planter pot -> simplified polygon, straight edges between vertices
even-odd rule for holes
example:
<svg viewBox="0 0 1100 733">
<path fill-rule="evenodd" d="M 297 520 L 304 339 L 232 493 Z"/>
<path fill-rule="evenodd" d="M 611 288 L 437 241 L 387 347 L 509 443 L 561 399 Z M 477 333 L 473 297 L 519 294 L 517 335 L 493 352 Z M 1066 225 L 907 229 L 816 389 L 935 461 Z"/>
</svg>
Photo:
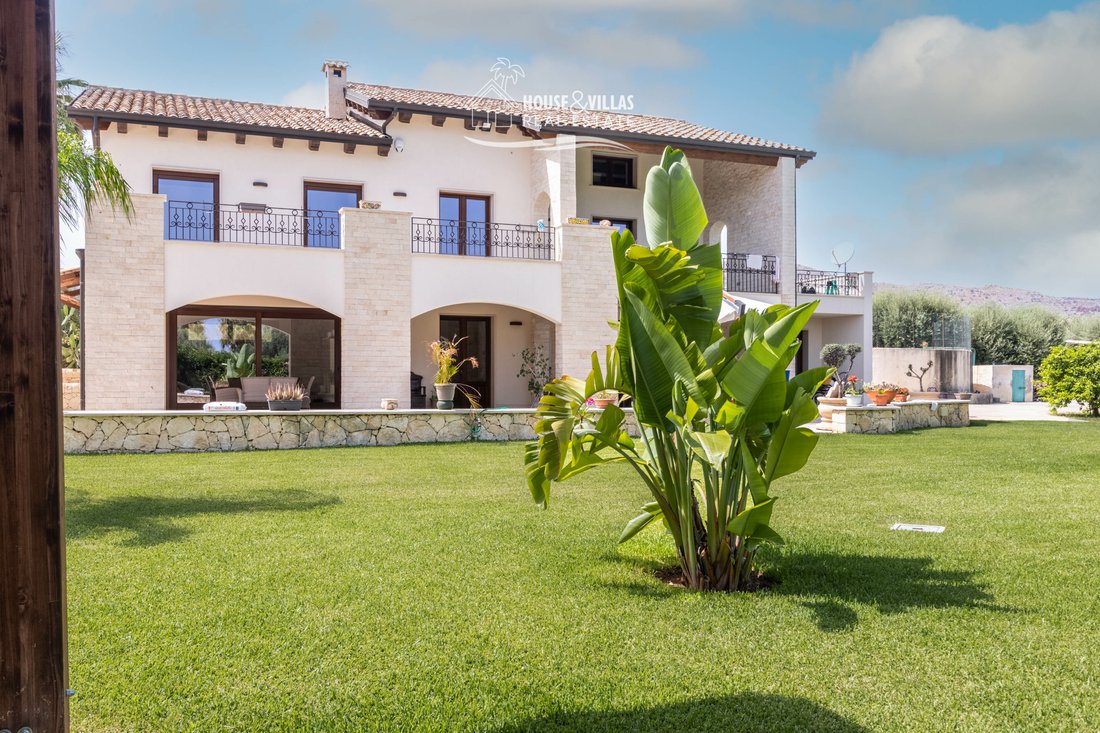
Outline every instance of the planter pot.
<svg viewBox="0 0 1100 733">
<path fill-rule="evenodd" d="M 863 404 L 863 395 L 856 395 L 852 396 L 850 395 L 845 397 L 847 407 L 861 407 Z"/>
<path fill-rule="evenodd" d="M 297 411 L 301 409 L 302 401 L 300 400 L 268 400 L 268 409 L 274 411 Z"/>
<path fill-rule="evenodd" d="M 882 393 L 871 391 L 873 392 L 867 392 L 867 395 L 872 402 L 877 406 L 886 406 L 890 404 L 896 395 L 896 393 L 892 391 L 882 392 Z"/>
<path fill-rule="evenodd" d="M 820 397 L 818 400 L 818 406 L 819 412 L 822 422 L 831 422 L 832 414 L 835 408 L 841 406 L 846 406 L 847 402 L 845 398 Z"/>
<path fill-rule="evenodd" d="M 615 398 L 594 398 L 593 401 L 596 408 L 600 409 L 604 409 L 616 402 Z"/>
<path fill-rule="evenodd" d="M 909 393 L 897 393 L 895 396 L 893 401 L 898 403 L 907 402 L 909 399 Z"/>
<path fill-rule="evenodd" d="M 955 394 L 956 399 L 969 401 L 971 398 L 973 393 L 969 392 L 959 392 Z"/>
<path fill-rule="evenodd" d="M 443 410 L 449 410 L 454 408 L 454 397 L 456 385 L 452 383 L 446 384 L 435 384 L 434 386 L 436 393 L 437 401 L 436 408 Z"/>
</svg>

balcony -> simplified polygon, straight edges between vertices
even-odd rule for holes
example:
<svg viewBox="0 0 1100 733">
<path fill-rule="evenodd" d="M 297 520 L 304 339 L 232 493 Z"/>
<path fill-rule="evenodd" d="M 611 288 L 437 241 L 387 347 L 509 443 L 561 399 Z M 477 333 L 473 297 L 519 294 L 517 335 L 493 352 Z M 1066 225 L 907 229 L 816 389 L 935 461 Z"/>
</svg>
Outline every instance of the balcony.
<svg viewBox="0 0 1100 733">
<path fill-rule="evenodd" d="M 724 272 L 723 289 L 728 292 L 774 294 L 779 293 L 779 280 L 777 272 L 777 261 L 775 255 L 762 255 L 760 267 L 749 267 L 748 262 L 749 254 L 724 254 L 723 259 L 723 268 Z"/>
<path fill-rule="evenodd" d="M 340 215 L 336 211 L 281 208 L 246 203 L 232 204 L 178 201 L 168 201 L 165 205 L 165 240 L 274 245 L 336 249 L 341 248 L 340 231 Z"/>
<path fill-rule="evenodd" d="M 519 224 L 493 223 L 413 217 L 411 227 L 411 252 L 460 256 L 539 260 L 551 261 L 555 259 L 555 237 L 553 228 Z"/>
<path fill-rule="evenodd" d="M 863 297 L 863 282 L 862 273 L 853 273 L 838 271 L 826 271 L 807 269 L 798 269 L 796 276 L 796 291 L 801 294 L 810 294 L 852 297 Z"/>
</svg>

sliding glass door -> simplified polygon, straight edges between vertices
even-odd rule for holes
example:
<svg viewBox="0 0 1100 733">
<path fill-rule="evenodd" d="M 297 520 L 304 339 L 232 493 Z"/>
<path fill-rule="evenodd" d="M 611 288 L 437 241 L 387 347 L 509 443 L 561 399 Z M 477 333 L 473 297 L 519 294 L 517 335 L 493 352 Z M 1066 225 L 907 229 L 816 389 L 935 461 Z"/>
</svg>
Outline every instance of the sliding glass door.
<svg viewBox="0 0 1100 733">
<path fill-rule="evenodd" d="M 488 196 L 460 194 L 441 194 L 439 201 L 440 235 L 439 252 L 443 254 L 452 254 L 482 256 L 490 254 L 490 200 Z"/>
</svg>

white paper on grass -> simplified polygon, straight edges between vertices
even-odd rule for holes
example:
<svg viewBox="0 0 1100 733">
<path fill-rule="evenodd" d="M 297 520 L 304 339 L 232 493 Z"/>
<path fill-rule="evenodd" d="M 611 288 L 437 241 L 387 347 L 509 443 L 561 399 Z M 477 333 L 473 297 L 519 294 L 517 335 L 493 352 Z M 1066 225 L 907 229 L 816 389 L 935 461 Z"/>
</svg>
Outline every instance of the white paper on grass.
<svg viewBox="0 0 1100 733">
<path fill-rule="evenodd" d="M 911 531 L 933 533 L 943 533 L 945 530 L 945 526 L 900 523 L 896 523 L 891 526 L 891 530 Z"/>
</svg>

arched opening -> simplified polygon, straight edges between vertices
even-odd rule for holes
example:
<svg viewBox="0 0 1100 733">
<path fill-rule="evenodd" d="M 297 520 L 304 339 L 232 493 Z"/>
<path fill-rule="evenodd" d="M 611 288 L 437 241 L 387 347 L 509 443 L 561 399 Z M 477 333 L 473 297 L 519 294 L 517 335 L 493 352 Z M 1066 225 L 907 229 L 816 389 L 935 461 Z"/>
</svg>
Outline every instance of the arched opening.
<svg viewBox="0 0 1100 733">
<path fill-rule="evenodd" d="M 707 241 L 712 244 L 716 243 L 720 244 L 723 261 L 729 253 L 730 254 L 728 238 L 729 238 L 729 227 L 723 222 L 717 221 L 712 223 L 710 227 Z"/>
<path fill-rule="evenodd" d="M 422 395 L 413 390 L 412 406 L 432 407 L 434 400 L 434 367 L 429 356 L 429 344 L 440 338 L 461 338 L 460 357 L 472 356 L 478 360 L 478 367 L 465 366 L 455 379 L 456 384 L 465 385 L 482 407 L 511 408 L 529 407 L 534 403 L 539 370 L 544 370 L 547 381 L 552 375 L 555 355 L 556 323 L 550 319 L 517 307 L 485 303 L 466 303 L 440 307 L 413 317 L 411 324 L 411 365 L 414 383 L 419 379 L 423 388 Z M 456 406 L 470 406 L 465 395 L 456 395 Z"/>
<path fill-rule="evenodd" d="M 333 409 L 340 405 L 340 319 L 327 311 L 311 308 L 219 304 L 210 302 L 185 306 L 167 313 L 167 405 L 169 409 L 201 409 L 203 404 L 216 400 L 243 402 L 251 408 L 266 408 L 265 394 L 273 379 L 294 380 L 307 394 L 306 406 L 312 409 Z"/>
</svg>

